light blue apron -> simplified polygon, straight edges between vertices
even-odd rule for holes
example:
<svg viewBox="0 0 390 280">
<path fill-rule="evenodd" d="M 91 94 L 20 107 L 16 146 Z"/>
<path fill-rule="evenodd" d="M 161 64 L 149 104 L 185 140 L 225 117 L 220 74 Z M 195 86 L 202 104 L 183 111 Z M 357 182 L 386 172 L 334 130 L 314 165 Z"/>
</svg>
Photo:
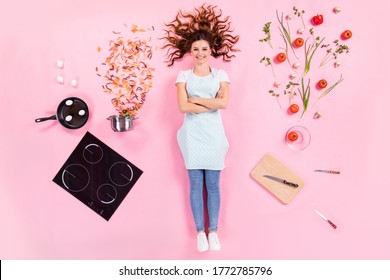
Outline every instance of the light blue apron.
<svg viewBox="0 0 390 280">
<path fill-rule="evenodd" d="M 220 170 L 224 169 L 224 165 L 225 157 L 229 147 L 229 144 L 226 137 L 220 112 L 216 110 L 200 113 L 186 113 L 183 124 L 178 131 L 177 136 L 178 143 L 185 162 L 186 169 L 197 169 Z M 196 76 L 191 70 L 186 86 L 188 97 L 215 98 L 220 86 L 220 82 L 213 68 L 212 72 L 209 76 L 202 77 Z"/>
</svg>

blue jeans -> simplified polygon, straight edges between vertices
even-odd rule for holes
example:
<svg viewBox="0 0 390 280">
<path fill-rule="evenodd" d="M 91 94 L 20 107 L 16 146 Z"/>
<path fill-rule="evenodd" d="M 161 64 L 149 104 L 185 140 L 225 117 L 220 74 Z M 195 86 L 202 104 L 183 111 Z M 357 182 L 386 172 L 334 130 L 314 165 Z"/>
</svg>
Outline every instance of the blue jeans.
<svg viewBox="0 0 390 280">
<path fill-rule="evenodd" d="M 191 208 L 195 223 L 196 229 L 198 231 L 204 231 L 204 213 L 203 190 L 204 183 L 206 184 L 207 194 L 207 203 L 209 219 L 210 224 L 209 227 L 209 231 L 216 231 L 218 226 L 218 221 L 220 205 L 220 170 L 211 170 L 189 169 L 188 171 L 190 182 L 190 198 Z"/>
</svg>

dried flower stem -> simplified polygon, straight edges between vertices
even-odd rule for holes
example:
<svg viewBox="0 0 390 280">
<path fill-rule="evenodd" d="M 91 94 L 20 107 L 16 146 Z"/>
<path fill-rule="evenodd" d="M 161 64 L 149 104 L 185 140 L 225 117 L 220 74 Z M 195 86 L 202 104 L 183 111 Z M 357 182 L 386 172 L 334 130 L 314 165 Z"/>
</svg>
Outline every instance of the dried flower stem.
<svg viewBox="0 0 390 280">
<path fill-rule="evenodd" d="M 130 40 L 132 39 L 125 40 L 123 36 L 119 36 L 114 40 L 110 40 L 109 45 L 109 54 L 102 64 L 105 69 L 100 75 L 98 66 L 96 69 L 97 75 L 105 79 L 105 83 L 102 86 L 105 93 L 114 95 L 110 102 L 121 116 L 130 116 L 134 117 L 145 102 L 146 95 L 152 87 L 152 80 L 155 69 L 151 67 L 148 62 L 152 57 L 152 46 L 145 40 L 138 39 Z M 138 25 L 132 25 L 131 32 L 144 32 L 147 30 L 138 28 Z M 115 35 L 121 34 L 121 32 L 114 31 Z"/>
</svg>

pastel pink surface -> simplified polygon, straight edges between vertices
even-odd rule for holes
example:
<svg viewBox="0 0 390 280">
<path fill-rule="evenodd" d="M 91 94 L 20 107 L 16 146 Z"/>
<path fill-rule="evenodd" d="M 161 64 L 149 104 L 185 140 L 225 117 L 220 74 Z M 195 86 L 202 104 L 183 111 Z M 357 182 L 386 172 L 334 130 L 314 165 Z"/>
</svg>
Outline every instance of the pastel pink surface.
<svg viewBox="0 0 390 280">
<path fill-rule="evenodd" d="M 282 111 L 275 99 L 267 93 L 275 81 L 269 69 L 259 62 L 264 55 L 273 56 L 273 51 L 257 41 L 263 36 L 261 29 L 266 21 L 277 25 L 275 10 L 292 13 L 292 1 L 214 1 L 232 21 L 240 40 L 238 46 L 241 51 L 231 63 L 212 61 L 213 66 L 225 69 L 231 79 L 229 108 L 222 113 L 230 147 L 221 181 L 222 201 L 219 229 L 222 251 L 199 254 L 196 250 L 196 239 L 189 203 L 188 179 L 176 140 L 176 132 L 183 119 L 177 108 L 174 81 L 179 70 L 188 68 L 191 62 L 188 57 L 169 69 L 164 62 L 164 52 L 156 49 L 153 60 L 156 70 L 152 88 L 140 113 L 134 130 L 128 133 L 114 133 L 105 117 L 115 113 L 107 94 L 102 93 L 101 81 L 94 70 L 104 56 L 104 49 L 114 36 L 112 31 L 122 27 L 124 23 L 155 27 L 154 38 L 162 37 L 163 23 L 172 20 L 179 8 L 189 11 L 205 2 L 147 1 L 59 1 L 39 0 L 34 2 L 22 1 L 7 1 L 5 12 L 0 19 L 0 90 L 2 107 L 0 114 L 2 123 L 0 153 L 0 259 L 388 259 L 390 255 L 389 195 L 388 172 L 390 153 L 388 146 L 389 126 L 388 106 L 390 99 L 387 88 L 389 59 L 387 53 L 388 1 L 374 1 L 369 4 L 357 1 L 300 1 L 298 8 L 306 10 L 305 20 L 318 13 L 324 14 L 324 24 L 317 29 L 331 39 L 346 29 L 352 30 L 353 36 L 348 43 L 352 51 L 343 58 L 341 67 L 313 68 L 312 83 L 322 78 L 332 81 L 343 75 L 344 81 L 322 100 L 299 122 L 299 115 L 287 115 L 288 99 L 281 95 Z M 108 223 L 51 181 L 87 130 L 144 171 L 140 179 Z M 249 173 L 264 154 L 271 152 L 305 179 L 305 187 L 289 205 L 283 205 L 250 177 Z M 33 119 L 54 113 L 60 101 L 71 94 L 83 98 L 89 106 L 91 115 L 87 125 L 72 132 L 55 122 L 36 124 Z M 302 151 L 291 151 L 284 142 L 284 134 L 293 125 L 307 126 L 313 138 L 308 148 Z M 318 209 L 337 225 L 336 231 L 314 212 Z M 340 175 L 314 173 L 313 169 L 332 169 L 341 171 Z M 280 65 L 274 65 L 279 76 L 290 74 Z M 311 115 L 319 109 L 324 115 L 315 121 Z M 62 86 L 56 82 L 57 75 L 63 75 L 65 82 Z M 60 69 L 55 65 L 58 59 L 64 60 L 64 68 Z M 331 10 L 339 5 L 343 11 L 336 15 Z M 76 89 L 68 84 L 75 78 L 79 83 Z M 282 38 L 275 32 L 275 46 Z M 103 53 L 96 52 L 99 45 Z"/>
</svg>

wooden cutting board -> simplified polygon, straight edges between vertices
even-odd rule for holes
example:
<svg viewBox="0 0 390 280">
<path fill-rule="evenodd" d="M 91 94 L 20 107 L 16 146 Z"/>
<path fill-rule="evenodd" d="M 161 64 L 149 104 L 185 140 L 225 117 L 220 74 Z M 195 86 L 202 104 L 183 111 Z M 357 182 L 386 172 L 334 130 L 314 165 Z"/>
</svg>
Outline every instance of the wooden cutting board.
<svg viewBox="0 0 390 280">
<path fill-rule="evenodd" d="M 255 180 L 263 186 L 275 196 L 284 203 L 287 204 L 293 199 L 304 186 L 304 181 L 296 174 L 286 166 L 280 161 L 270 154 L 266 154 L 255 167 L 250 173 L 253 179 Z M 263 177 L 263 175 L 269 175 L 284 179 L 284 180 L 295 183 L 299 185 L 297 188 L 289 186 L 285 184 Z"/>
</svg>

